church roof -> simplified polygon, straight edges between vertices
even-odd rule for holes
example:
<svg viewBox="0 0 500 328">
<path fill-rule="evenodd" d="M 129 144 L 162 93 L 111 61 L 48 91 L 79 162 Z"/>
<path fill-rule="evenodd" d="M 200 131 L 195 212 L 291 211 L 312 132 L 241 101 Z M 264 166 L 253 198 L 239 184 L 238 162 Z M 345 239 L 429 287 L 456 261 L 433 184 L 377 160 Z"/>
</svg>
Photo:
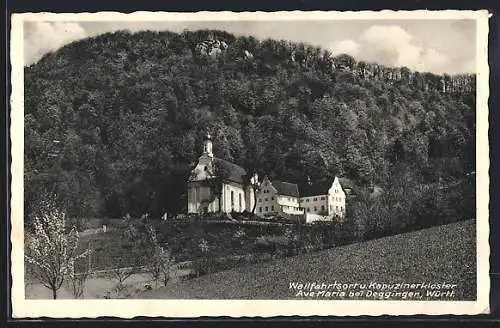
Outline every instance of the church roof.
<svg viewBox="0 0 500 328">
<path fill-rule="evenodd" d="M 301 187 L 301 197 L 306 197 L 318 195 L 323 195 L 328 193 L 328 191 L 332 185 L 332 181 L 327 180 L 323 180 L 312 184 L 305 184 L 305 185 Z"/>
<path fill-rule="evenodd" d="M 214 164 L 217 165 L 224 165 L 228 170 L 228 175 L 227 179 L 230 181 L 236 182 L 242 184 L 244 184 L 244 180 L 246 175 L 246 170 L 240 166 L 223 159 L 218 158 L 214 158 Z"/>
<path fill-rule="evenodd" d="M 272 182 L 272 186 L 277 190 L 279 195 L 291 196 L 295 197 L 299 197 L 299 194 L 297 184 L 285 182 L 278 180 L 273 180 Z"/>
</svg>

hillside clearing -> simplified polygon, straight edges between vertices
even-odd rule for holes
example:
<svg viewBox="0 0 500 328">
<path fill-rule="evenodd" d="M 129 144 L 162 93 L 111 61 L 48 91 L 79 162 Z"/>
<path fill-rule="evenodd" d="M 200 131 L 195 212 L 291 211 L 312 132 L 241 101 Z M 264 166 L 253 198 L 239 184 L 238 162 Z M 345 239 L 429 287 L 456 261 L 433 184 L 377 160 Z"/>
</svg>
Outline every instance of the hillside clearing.
<svg viewBox="0 0 500 328">
<path fill-rule="evenodd" d="M 289 285 L 294 282 L 303 283 L 311 282 L 320 283 L 364 283 L 368 284 L 372 282 L 392 284 L 397 283 L 442 283 L 457 284 L 452 300 L 473 300 L 476 296 L 476 248 L 475 219 L 418 231 L 345 246 L 310 254 L 283 259 L 270 263 L 246 266 L 197 278 L 189 281 L 173 283 L 169 286 L 141 293 L 132 298 L 164 299 L 296 299 L 295 292 Z"/>
</svg>

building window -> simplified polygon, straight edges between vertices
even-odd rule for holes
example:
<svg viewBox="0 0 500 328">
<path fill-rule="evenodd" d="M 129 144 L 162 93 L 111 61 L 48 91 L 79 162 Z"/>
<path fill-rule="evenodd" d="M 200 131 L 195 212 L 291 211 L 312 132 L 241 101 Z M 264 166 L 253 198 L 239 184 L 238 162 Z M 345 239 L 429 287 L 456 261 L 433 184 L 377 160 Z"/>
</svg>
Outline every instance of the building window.
<svg viewBox="0 0 500 328">
<path fill-rule="evenodd" d="M 317 207 L 314 207 L 314 211 L 317 212 Z"/>
<path fill-rule="evenodd" d="M 314 199 L 313 197 L 313 201 L 317 201 L 317 200 L 316 196 Z"/>
<path fill-rule="evenodd" d="M 262 199 L 260 198 L 259 197 L 258 202 L 262 202 Z"/>
<path fill-rule="evenodd" d="M 309 202 L 311 200 L 307 199 L 306 198 L 306 202 Z"/>
<path fill-rule="evenodd" d="M 324 205 L 321 205 L 321 210 L 324 211 L 325 209 Z"/>
<path fill-rule="evenodd" d="M 330 211 L 333 211 L 333 207 L 334 206 L 330 205 Z"/>
<path fill-rule="evenodd" d="M 268 211 L 268 207 L 266 205 L 265 209 L 266 213 Z"/>
<path fill-rule="evenodd" d="M 274 205 L 271 206 L 271 211 L 274 211 Z"/>
<path fill-rule="evenodd" d="M 339 208 L 338 207 L 337 205 L 336 208 L 337 212 Z"/>
<path fill-rule="evenodd" d="M 271 200 L 274 200 L 274 197 L 271 197 Z"/>
<path fill-rule="evenodd" d="M 262 207 L 259 207 L 259 212 L 262 212 Z"/>
<path fill-rule="evenodd" d="M 231 205 L 234 205 L 234 191 L 231 191 Z"/>
<path fill-rule="evenodd" d="M 268 200 L 268 198 L 265 198 L 266 203 Z"/>
<path fill-rule="evenodd" d="M 302 203 L 303 201 L 301 198 L 300 202 Z"/>
<path fill-rule="evenodd" d="M 241 211 L 242 207 L 242 195 L 243 194 L 239 193 L 239 208 Z"/>
<path fill-rule="evenodd" d="M 307 208 L 307 212 L 310 212 L 310 208 L 308 206 Z"/>
<path fill-rule="evenodd" d="M 325 200 L 325 197 L 321 197 L 321 200 Z"/>
</svg>

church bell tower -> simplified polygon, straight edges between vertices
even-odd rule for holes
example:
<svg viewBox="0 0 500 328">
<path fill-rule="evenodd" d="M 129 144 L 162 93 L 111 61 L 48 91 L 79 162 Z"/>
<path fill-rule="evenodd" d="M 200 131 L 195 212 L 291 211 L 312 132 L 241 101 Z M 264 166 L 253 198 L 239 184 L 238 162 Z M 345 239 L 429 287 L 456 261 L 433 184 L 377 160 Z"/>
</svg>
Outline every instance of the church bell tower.
<svg viewBox="0 0 500 328">
<path fill-rule="evenodd" d="M 203 154 L 207 155 L 208 157 L 213 158 L 212 146 L 212 142 L 210 133 L 207 133 L 205 137 L 203 149 Z"/>
</svg>

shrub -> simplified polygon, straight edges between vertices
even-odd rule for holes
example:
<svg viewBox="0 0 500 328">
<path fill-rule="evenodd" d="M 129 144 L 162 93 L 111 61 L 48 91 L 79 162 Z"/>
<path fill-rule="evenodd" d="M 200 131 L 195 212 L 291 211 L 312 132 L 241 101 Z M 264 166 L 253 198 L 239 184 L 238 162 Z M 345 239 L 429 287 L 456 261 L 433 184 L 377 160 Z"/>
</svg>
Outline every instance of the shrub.
<svg viewBox="0 0 500 328">
<path fill-rule="evenodd" d="M 277 235 L 270 235 L 266 236 L 262 236 L 258 237 L 255 241 L 254 248 L 255 251 L 260 252 L 274 253 L 278 250 L 282 251 L 289 247 L 294 242 L 286 236 L 282 235 L 281 236 Z"/>
</svg>

